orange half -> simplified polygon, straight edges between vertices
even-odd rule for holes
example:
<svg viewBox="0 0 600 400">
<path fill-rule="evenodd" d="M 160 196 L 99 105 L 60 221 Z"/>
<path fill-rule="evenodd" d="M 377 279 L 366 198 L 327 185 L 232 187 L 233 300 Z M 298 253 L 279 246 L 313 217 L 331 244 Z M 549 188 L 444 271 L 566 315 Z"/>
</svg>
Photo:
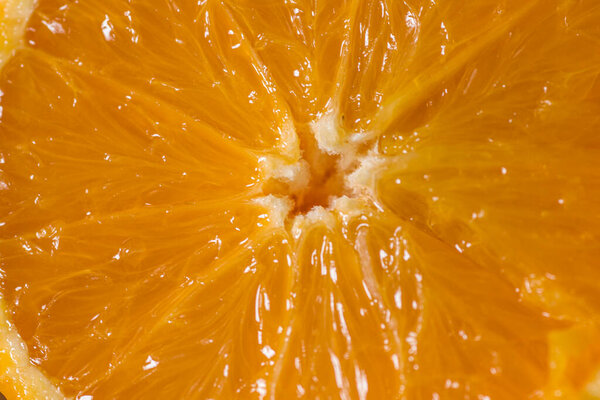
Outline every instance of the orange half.
<svg viewBox="0 0 600 400">
<path fill-rule="evenodd" d="M 1 21 L 0 122 L 0 391 L 9 398 L 138 399 L 589 399 L 600 398 L 600 260 L 600 8 L 595 0 L 475 1 L 299 0 L 40 0 L 36 3 L 5 1 Z"/>
</svg>

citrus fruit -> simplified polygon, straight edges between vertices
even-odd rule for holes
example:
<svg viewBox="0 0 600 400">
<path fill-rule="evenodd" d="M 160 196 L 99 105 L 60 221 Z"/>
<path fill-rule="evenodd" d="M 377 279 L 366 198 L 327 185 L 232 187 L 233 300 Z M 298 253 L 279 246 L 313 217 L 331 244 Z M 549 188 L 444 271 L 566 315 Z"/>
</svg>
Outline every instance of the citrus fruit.
<svg viewBox="0 0 600 400">
<path fill-rule="evenodd" d="M 0 321 L 0 391 L 9 398 L 142 399 L 457 399 L 600 398 L 600 167 L 600 8 L 594 0 L 489 1 L 423 0 L 39 0 L 36 4 L 11 0 L 3 4 L 0 90 L 0 275 L 2 298 Z"/>
</svg>

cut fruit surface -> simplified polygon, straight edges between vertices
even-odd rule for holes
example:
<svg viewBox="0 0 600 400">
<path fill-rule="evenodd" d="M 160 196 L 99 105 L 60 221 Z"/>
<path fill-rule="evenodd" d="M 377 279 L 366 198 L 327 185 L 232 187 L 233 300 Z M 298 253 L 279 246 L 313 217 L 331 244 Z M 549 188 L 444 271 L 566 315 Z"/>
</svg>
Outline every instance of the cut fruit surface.
<svg viewBox="0 0 600 400">
<path fill-rule="evenodd" d="M 600 398 L 600 167 L 600 7 L 592 0 L 489 1 L 283 0 L 38 0 L 26 27 L 16 2 L 7 2 L 0 26 L 6 41 L 0 52 L 0 228 L 0 373 L 0 392 L 16 398 L 133 399 L 503 399 Z"/>
</svg>

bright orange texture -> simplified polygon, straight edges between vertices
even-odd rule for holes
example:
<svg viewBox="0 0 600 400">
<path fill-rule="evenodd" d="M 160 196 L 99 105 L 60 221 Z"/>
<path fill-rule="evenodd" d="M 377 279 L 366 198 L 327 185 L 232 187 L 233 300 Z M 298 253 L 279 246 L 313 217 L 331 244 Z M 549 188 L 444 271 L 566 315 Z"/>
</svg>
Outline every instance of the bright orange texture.
<svg viewBox="0 0 600 400">
<path fill-rule="evenodd" d="M 593 396 L 592 382 L 599 364 L 600 266 L 600 9 L 597 0 L 421 0 L 40 0 L 27 28 L 24 46 L 4 67 L 0 76 L 0 269 L 3 293 L 16 328 L 29 347 L 31 360 L 68 395 L 88 399 L 512 399 Z"/>
</svg>

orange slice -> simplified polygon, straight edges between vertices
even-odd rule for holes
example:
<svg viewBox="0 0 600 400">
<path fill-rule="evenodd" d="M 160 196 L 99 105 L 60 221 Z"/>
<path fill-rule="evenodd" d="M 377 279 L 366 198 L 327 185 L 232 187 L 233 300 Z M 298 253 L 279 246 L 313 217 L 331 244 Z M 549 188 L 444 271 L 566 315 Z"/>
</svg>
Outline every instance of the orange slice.
<svg viewBox="0 0 600 400">
<path fill-rule="evenodd" d="M 25 26 L 32 3 L 7 2 L 3 13 L 0 88 L 0 276 L 2 299 L 0 318 L 0 391 L 10 398 L 137 399 L 466 399 L 597 398 L 600 355 L 597 344 L 600 312 L 600 135 L 600 7 L 592 0 L 521 1 L 251 0 L 39 0 Z"/>
</svg>

